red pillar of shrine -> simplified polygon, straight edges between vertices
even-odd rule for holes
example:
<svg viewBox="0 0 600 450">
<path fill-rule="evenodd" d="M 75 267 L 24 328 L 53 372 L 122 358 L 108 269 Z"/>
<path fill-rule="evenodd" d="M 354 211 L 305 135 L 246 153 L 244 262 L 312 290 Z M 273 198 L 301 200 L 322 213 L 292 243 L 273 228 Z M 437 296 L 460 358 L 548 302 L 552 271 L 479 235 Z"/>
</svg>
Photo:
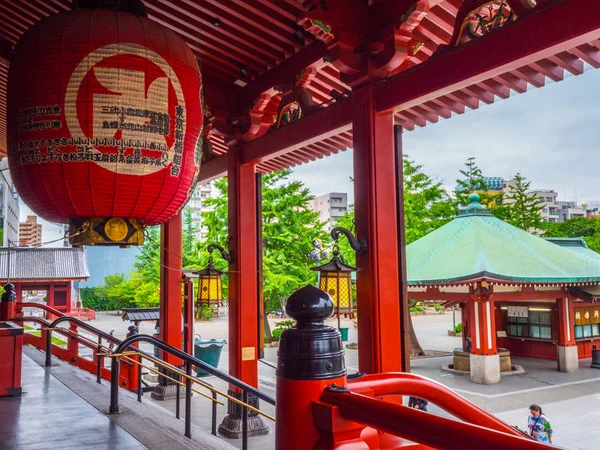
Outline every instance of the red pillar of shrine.
<svg viewBox="0 0 600 450">
<path fill-rule="evenodd" d="M 182 212 L 161 226 L 160 266 L 160 285 L 159 338 L 164 342 L 178 349 L 182 348 L 182 250 Z M 170 384 L 166 378 L 159 377 L 159 383 L 152 393 L 152 397 L 159 400 L 168 400 L 176 397 L 176 388 L 174 384 Z M 171 355 L 161 351 L 163 360 L 180 367 L 181 361 Z"/>
<path fill-rule="evenodd" d="M 561 298 L 556 299 L 557 310 L 558 314 L 558 324 L 559 338 L 557 348 L 557 362 L 559 371 L 568 373 L 577 371 L 579 369 L 578 348 L 576 344 L 574 332 L 574 316 L 572 306 L 572 300 L 566 294 Z"/>
<path fill-rule="evenodd" d="M 400 269 L 404 255 L 399 252 L 399 237 L 404 238 L 398 222 L 397 203 L 398 198 L 396 168 L 397 163 L 394 142 L 393 114 L 389 112 L 378 114 L 375 109 L 372 85 L 353 92 L 353 153 L 356 230 L 357 236 L 367 239 L 368 250 L 364 256 L 357 255 L 357 281 L 359 360 L 359 372 L 376 373 L 409 370 L 408 340 L 405 336 L 408 331 L 401 317 L 402 309 L 407 305 L 406 284 L 400 281 Z"/>
<path fill-rule="evenodd" d="M 229 374 L 253 386 L 258 388 L 258 362 L 259 342 L 258 337 L 259 323 L 259 285 L 258 264 L 259 258 L 258 227 L 262 225 L 258 215 L 257 179 L 255 165 L 241 165 L 242 146 L 231 147 L 228 153 L 228 209 L 229 252 L 232 259 L 229 265 L 229 300 L 228 305 L 229 339 L 228 343 L 229 363 Z M 228 401 L 228 413 L 219 427 L 219 432 L 230 438 L 240 438 L 242 434 L 242 409 L 235 403 Z M 270 430 L 256 413 L 249 413 L 249 435 L 267 434 Z M 242 394 L 230 387 L 230 395 L 240 398 Z M 258 405 L 258 399 L 250 396 L 249 401 L 251 405 Z"/>
<path fill-rule="evenodd" d="M 500 382 L 500 361 L 496 341 L 496 334 L 495 319 L 493 295 L 486 294 L 479 292 L 475 292 L 472 296 L 472 301 L 469 312 L 471 316 L 470 324 L 471 336 L 471 353 L 470 357 L 471 375 L 471 381 L 481 384 L 495 384 Z M 486 288 L 479 287 L 480 292 Z"/>
</svg>

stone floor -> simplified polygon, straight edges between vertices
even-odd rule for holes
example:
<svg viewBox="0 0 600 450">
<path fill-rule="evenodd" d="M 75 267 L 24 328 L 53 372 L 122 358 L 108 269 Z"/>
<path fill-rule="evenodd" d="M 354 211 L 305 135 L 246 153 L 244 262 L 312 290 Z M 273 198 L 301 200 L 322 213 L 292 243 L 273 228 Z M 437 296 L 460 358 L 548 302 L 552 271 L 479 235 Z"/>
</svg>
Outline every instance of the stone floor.
<svg viewBox="0 0 600 450">
<path fill-rule="evenodd" d="M 557 371 L 555 362 L 514 357 L 514 363 L 524 366 L 526 373 L 502 378 L 501 384 L 485 386 L 472 383 L 468 376 L 443 372 L 441 366 L 450 362 L 451 357 L 418 358 L 411 361 L 412 371 L 436 380 L 451 388 L 483 408 L 512 424 L 524 429 L 530 403 L 541 404 L 555 429 L 555 444 L 563 448 L 582 449 L 600 448 L 600 427 L 596 426 L 600 412 L 600 371 L 589 368 L 590 360 L 580 361 L 580 371 L 572 374 L 564 374 Z M 461 344 L 460 338 L 447 336 L 447 330 L 452 327 L 452 313 L 412 317 L 415 329 L 423 348 L 450 351 Z M 210 430 L 210 401 L 195 395 L 192 405 L 192 421 L 200 430 Z M 219 319 L 210 322 L 196 323 L 195 331 L 204 338 L 227 339 L 227 320 Z M 124 336 L 128 324 L 117 316 L 101 314 L 94 325 L 107 331 L 114 327 L 118 338 Z M 259 388 L 274 397 L 275 377 L 273 368 L 259 363 Z M 274 423 L 264 420 L 271 428 L 270 435 L 251 438 L 249 448 L 254 450 L 273 449 Z M 350 373 L 358 370 L 357 350 L 346 350 L 346 364 Z M 172 418 L 175 410 L 175 401 L 157 402 L 145 396 L 144 403 L 153 403 L 169 411 Z M 272 364 L 276 361 L 277 348 L 266 348 L 264 359 Z M 341 324 L 350 330 L 349 342 L 357 341 L 352 321 L 346 320 Z M 205 379 L 219 389 L 227 390 L 226 384 L 212 377 Z M 225 345 L 219 369 L 227 371 L 227 346 Z M 227 412 L 225 406 L 218 406 L 218 424 Z M 445 412 L 430 404 L 430 413 L 448 416 Z M 142 324 L 141 333 L 153 333 L 153 327 L 149 324 Z M 261 401 L 261 409 L 273 416 L 273 408 Z M 226 442 L 241 449 L 241 441 L 221 438 Z M 457 313 L 456 322 L 461 320 Z"/>
<path fill-rule="evenodd" d="M 54 377 L 45 371 L 28 357 L 23 356 L 23 396 L 18 398 L 6 397 L 0 398 L 0 448 L 16 450 L 66 449 L 113 450 L 143 449 L 147 448 L 102 413 L 74 393 Z"/>
</svg>

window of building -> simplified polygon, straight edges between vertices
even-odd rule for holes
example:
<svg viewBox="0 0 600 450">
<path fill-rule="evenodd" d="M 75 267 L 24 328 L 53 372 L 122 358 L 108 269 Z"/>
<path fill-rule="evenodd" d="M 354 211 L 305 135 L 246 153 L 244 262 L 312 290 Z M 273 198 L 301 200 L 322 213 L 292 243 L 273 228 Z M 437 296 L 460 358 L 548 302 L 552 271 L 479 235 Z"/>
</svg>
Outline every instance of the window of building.
<svg viewBox="0 0 600 450">
<path fill-rule="evenodd" d="M 577 308 L 575 311 L 575 339 L 583 339 L 600 336 L 600 306 L 591 307 Z"/>
<path fill-rule="evenodd" d="M 536 311 L 528 310 L 528 317 L 510 317 L 507 313 L 506 322 L 506 330 L 508 336 L 523 337 L 527 337 L 537 339 L 551 339 L 551 311 Z"/>
<path fill-rule="evenodd" d="M 544 213 L 548 213 L 548 209 L 547 208 L 543 208 L 542 211 Z"/>
<path fill-rule="evenodd" d="M 550 202 L 549 203 L 553 202 L 553 197 L 547 197 L 545 198 L 546 202 Z"/>
</svg>

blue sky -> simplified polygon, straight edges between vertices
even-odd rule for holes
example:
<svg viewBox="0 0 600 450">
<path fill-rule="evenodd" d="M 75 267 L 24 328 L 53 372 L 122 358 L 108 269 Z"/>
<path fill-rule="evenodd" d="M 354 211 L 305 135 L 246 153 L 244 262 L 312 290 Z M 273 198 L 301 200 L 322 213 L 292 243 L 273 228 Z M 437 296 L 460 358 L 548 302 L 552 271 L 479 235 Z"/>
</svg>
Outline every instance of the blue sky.
<svg viewBox="0 0 600 450">
<path fill-rule="evenodd" d="M 482 104 L 479 109 L 419 128 L 404 134 L 403 149 L 412 160 L 425 166 L 425 171 L 452 189 L 466 159 L 474 155 L 485 176 L 500 176 L 508 178 L 519 172 L 532 182 L 531 188 L 557 190 L 560 200 L 600 201 L 600 184 L 597 179 L 600 169 L 600 71 L 590 70 L 577 77 L 571 76 L 558 83 L 549 83 L 541 89 L 531 89 L 527 92 L 489 105 Z M 352 171 L 352 155 L 350 150 L 294 169 L 295 177 L 305 182 L 315 195 L 336 191 L 348 192 L 352 198 L 352 185 L 349 181 Z"/>
<path fill-rule="evenodd" d="M 473 155 L 486 176 L 510 177 L 519 171 L 532 182 L 532 188 L 557 190 L 559 200 L 600 201 L 600 184 L 597 179 L 600 169 L 600 70 L 588 70 L 581 77 L 570 76 L 560 83 L 549 83 L 541 89 L 531 89 L 526 93 L 488 105 L 481 105 L 479 109 L 405 133 L 403 145 L 405 153 L 416 162 L 425 166 L 425 171 L 452 189 L 465 160 Z M 352 185 L 349 181 L 352 171 L 352 153 L 348 151 L 295 168 L 294 177 L 307 185 L 315 195 L 336 191 L 348 193 L 351 202 L 353 198 Z M 58 226 L 43 222 L 43 242 L 59 238 L 62 232 Z M 22 220 L 30 210 L 21 203 Z"/>
</svg>

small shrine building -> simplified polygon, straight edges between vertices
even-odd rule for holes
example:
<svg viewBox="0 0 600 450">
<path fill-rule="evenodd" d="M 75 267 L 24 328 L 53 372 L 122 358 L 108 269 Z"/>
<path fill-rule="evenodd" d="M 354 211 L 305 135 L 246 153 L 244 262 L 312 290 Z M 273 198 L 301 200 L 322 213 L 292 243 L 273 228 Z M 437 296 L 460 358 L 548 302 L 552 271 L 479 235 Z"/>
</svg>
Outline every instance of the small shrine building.
<svg viewBox="0 0 600 450">
<path fill-rule="evenodd" d="M 13 247 L 9 248 L 0 248 L 0 284 L 12 283 L 15 287 L 16 301 L 22 302 L 22 292 L 33 291 L 46 291 L 46 305 L 66 314 L 70 314 L 72 310 L 72 282 L 78 280 L 87 280 L 90 276 L 87 263 L 87 256 L 85 250 L 80 248 L 46 248 Z"/>
<path fill-rule="evenodd" d="M 582 239 L 545 239 L 517 228 L 493 216 L 488 208 L 481 205 L 477 194 L 471 194 L 469 205 L 461 210 L 455 219 L 407 247 L 408 295 L 409 299 L 446 301 L 461 308 L 463 329 L 463 349 L 469 349 L 471 380 L 485 385 L 500 382 L 500 349 L 513 355 L 556 360 L 560 371 L 571 372 L 578 370 L 580 358 L 590 358 L 594 340 L 600 339 L 600 304 L 594 304 L 600 296 L 600 256 L 586 247 Z"/>
</svg>

